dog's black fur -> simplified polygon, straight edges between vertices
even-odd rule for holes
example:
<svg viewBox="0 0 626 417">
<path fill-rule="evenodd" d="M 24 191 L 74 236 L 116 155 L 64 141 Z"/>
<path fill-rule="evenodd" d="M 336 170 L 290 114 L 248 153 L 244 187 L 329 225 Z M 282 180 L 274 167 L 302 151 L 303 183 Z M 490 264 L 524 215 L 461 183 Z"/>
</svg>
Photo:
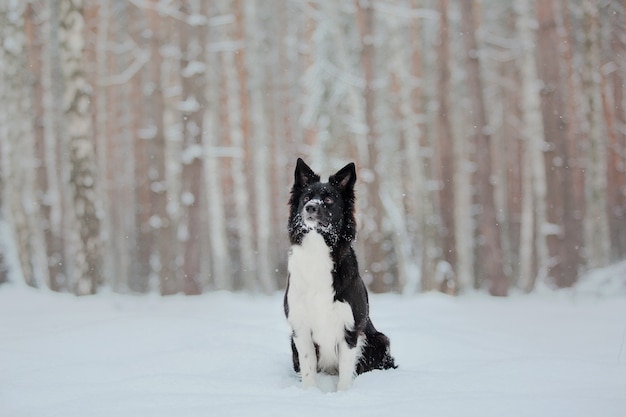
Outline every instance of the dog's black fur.
<svg viewBox="0 0 626 417">
<path fill-rule="evenodd" d="M 329 248 L 334 267 L 332 271 L 332 284 L 334 291 L 334 301 L 346 302 L 350 305 L 354 319 L 354 328 L 345 330 L 345 339 L 350 348 L 355 348 L 359 335 L 364 335 L 366 340 L 356 365 L 355 373 L 360 374 L 371 370 L 396 368 L 394 358 L 390 355 L 388 337 L 376 330 L 369 317 L 369 306 L 367 290 L 359 274 L 357 259 L 352 246 L 356 236 L 355 203 L 354 185 L 356 180 L 355 164 L 350 163 L 329 178 L 328 184 L 320 182 L 320 178 L 300 157 L 296 165 L 294 182 L 289 202 L 290 210 L 288 229 L 291 245 L 300 245 L 305 235 L 311 231 L 302 215 L 316 219 L 317 225 L 315 230 L 322 235 L 326 244 Z M 293 365 L 295 371 L 300 373 L 298 353 L 292 336 L 291 341 Z M 289 318 L 289 305 L 288 301 L 289 285 L 289 279 L 284 299 L 284 314 Z M 309 201 L 322 202 L 314 207 L 306 206 Z"/>
</svg>

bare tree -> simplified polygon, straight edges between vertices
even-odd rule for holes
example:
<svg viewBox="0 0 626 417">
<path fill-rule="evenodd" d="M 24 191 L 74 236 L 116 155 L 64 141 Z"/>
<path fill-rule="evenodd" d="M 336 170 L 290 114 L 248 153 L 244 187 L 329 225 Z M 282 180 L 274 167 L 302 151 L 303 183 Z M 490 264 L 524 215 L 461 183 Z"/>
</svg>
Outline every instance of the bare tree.
<svg viewBox="0 0 626 417">
<path fill-rule="evenodd" d="M 145 93 L 150 89 L 151 76 L 144 65 L 130 76 L 127 85 L 130 91 L 130 106 L 142 110 L 131 112 L 130 129 L 132 139 L 134 164 L 133 169 L 134 179 L 133 190 L 135 203 L 133 209 L 135 232 L 135 238 L 133 252 L 135 260 L 132 267 L 129 282 L 130 289 L 135 292 L 144 293 L 148 291 L 150 286 L 150 278 L 153 271 L 151 259 L 154 252 L 153 227 L 156 222 L 153 219 L 152 192 L 151 167 L 153 159 L 151 148 L 155 133 L 155 127 L 152 123 L 153 119 L 149 113 L 153 104 L 150 95 Z M 128 22 L 126 29 L 128 33 L 127 41 L 135 47 L 137 55 L 147 54 L 144 40 L 145 34 L 149 29 L 144 14 L 135 7 L 126 7 Z"/>
<path fill-rule="evenodd" d="M 271 265 L 273 247 L 271 243 L 270 229 L 271 207 L 270 200 L 271 196 L 270 187 L 271 183 L 269 175 L 269 137 L 268 114 L 265 110 L 263 92 L 267 90 L 265 63 L 262 56 L 267 50 L 266 35 L 262 23 L 267 11 L 258 8 L 254 2 L 244 2 L 242 11 L 247 22 L 243 35 L 250 47 L 246 56 L 247 62 L 250 96 L 250 113 L 251 123 L 254 127 L 250 132 L 252 136 L 253 167 L 256 234 L 256 254 L 257 276 L 263 290 L 268 293 L 272 292 L 275 288 L 275 283 L 272 279 L 273 275 Z"/>
<path fill-rule="evenodd" d="M 439 23 L 439 44 L 437 50 L 437 63 L 439 75 L 437 89 L 438 110 L 437 115 L 437 140 L 439 160 L 439 176 L 440 182 L 439 201 L 441 217 L 441 240 L 442 256 L 453 276 L 451 284 L 458 286 L 457 277 L 457 262 L 455 209 L 456 205 L 454 189 L 455 185 L 454 176 L 456 171 L 454 154 L 454 138 L 451 124 L 450 83 L 450 70 L 449 55 L 450 57 L 448 10 L 448 0 L 439 1 L 440 18 Z M 463 282 L 462 286 L 467 289 L 469 282 Z"/>
<path fill-rule="evenodd" d="M 364 103 L 364 119 L 367 132 L 366 136 L 367 150 L 367 166 L 379 173 L 379 151 L 378 147 L 379 139 L 377 130 L 375 113 L 376 103 L 376 95 L 374 83 L 375 71 L 374 21 L 374 6 L 372 2 L 357 2 L 357 24 L 359 28 L 361 43 L 361 64 L 364 81 L 363 93 Z M 390 283 L 385 281 L 384 277 L 390 267 L 384 247 L 386 238 L 382 223 L 384 210 L 380 196 L 381 184 L 379 175 L 374 175 L 368 185 L 368 199 L 364 215 L 370 219 L 368 228 L 364 229 L 367 241 L 366 257 L 368 266 L 366 275 L 371 276 L 371 289 L 376 292 L 383 292 L 390 289 Z"/>
<path fill-rule="evenodd" d="M 148 152 L 151 158 L 149 174 L 150 186 L 150 199 L 152 207 L 152 211 L 149 223 L 153 229 L 154 251 L 158 264 L 157 271 L 159 278 L 159 286 L 162 294 L 172 294 L 178 291 L 176 256 L 176 246 L 171 243 L 175 241 L 175 220 L 168 210 L 169 201 L 175 198 L 167 186 L 167 162 L 168 150 L 165 134 L 163 85 L 162 74 L 163 58 L 160 50 L 163 46 L 163 36 L 162 20 L 156 10 L 158 4 L 155 0 L 146 11 L 150 36 L 148 39 L 150 55 L 148 92 L 145 105 L 148 113 L 147 122 L 147 130 L 152 134 Z"/>
<path fill-rule="evenodd" d="M 626 115 L 624 91 L 624 86 L 626 79 L 623 69 L 626 62 L 626 29 L 625 18 L 626 14 L 625 5 L 623 1 L 613 0 L 606 11 L 608 24 L 603 24 L 602 35 L 608 34 L 609 39 L 608 52 L 601 76 L 603 111 L 609 142 L 607 148 L 607 196 L 609 229 L 611 242 L 612 260 L 621 259 L 626 255 L 626 192 L 626 137 Z"/>
<path fill-rule="evenodd" d="M 228 214 L 225 180 L 228 175 L 227 170 L 222 168 L 225 164 L 223 160 L 227 157 L 222 141 L 223 134 L 222 130 L 228 128 L 221 122 L 222 112 L 215 110 L 222 108 L 222 101 L 223 81 L 224 77 L 220 57 L 221 52 L 213 50 L 213 46 L 219 45 L 223 25 L 209 25 L 207 36 L 205 52 L 207 62 L 205 92 L 207 103 L 204 113 L 205 138 L 204 142 L 205 166 L 205 178 L 209 227 L 209 241 L 211 260 L 212 287 L 221 290 L 233 290 L 235 283 L 232 272 L 233 261 L 229 248 L 228 225 L 226 221 Z M 213 13 L 221 16 L 221 9 L 217 8 Z M 213 14 L 208 17 L 213 19 Z"/>
<path fill-rule="evenodd" d="M 95 293 L 97 286 L 104 280 L 101 274 L 102 262 L 102 245 L 100 235 L 100 222 L 98 212 L 98 200 L 96 184 L 98 180 L 92 136 L 93 132 L 90 110 L 90 95 L 91 89 L 86 80 L 83 64 L 84 36 L 82 32 L 84 26 L 83 5 L 82 0 L 60 0 L 60 55 L 65 84 L 63 103 L 67 134 L 66 142 L 69 150 L 71 169 L 69 184 L 73 194 L 73 212 L 76 217 L 74 227 L 76 251 L 74 258 L 76 274 L 73 290 L 79 295 Z"/>
<path fill-rule="evenodd" d="M 205 244 L 206 229 L 202 221 L 206 198 L 204 194 L 203 142 L 203 109 L 207 103 L 204 94 L 204 75 L 206 66 L 203 62 L 206 21 L 206 16 L 200 2 L 190 0 L 182 3 L 180 10 L 184 19 L 179 24 L 181 55 L 182 99 L 180 106 L 183 130 L 183 140 L 182 159 L 183 163 L 182 178 L 182 205 L 186 212 L 183 256 L 184 260 L 182 287 L 185 294 L 197 294 L 201 292 L 203 283 L 202 272 L 202 254 L 206 251 Z"/>
<path fill-rule="evenodd" d="M 246 81 L 245 51 L 243 49 L 244 34 L 243 30 L 244 18 L 241 0 L 235 0 L 232 6 L 236 17 L 230 29 L 230 40 L 236 42 L 236 49 L 223 52 L 223 62 L 226 81 L 226 89 L 228 112 L 227 116 L 231 146 L 238 151 L 238 156 L 232 159 L 230 175 L 232 179 L 234 207 L 237 228 L 234 232 L 238 239 L 239 261 L 238 265 L 244 288 L 251 290 L 257 286 L 256 279 L 254 247 L 254 233 L 252 220 L 250 216 L 249 203 L 251 199 L 248 178 L 246 174 L 247 140 L 250 131 L 248 115 L 248 99 Z"/>
<path fill-rule="evenodd" d="M 583 85 L 583 93 L 585 97 L 586 134 L 589 145 L 589 162 L 587 172 L 587 206 L 585 224 L 587 225 L 586 240 L 589 244 L 588 263 L 590 267 L 596 267 L 608 264 L 610 255 L 610 240 L 608 224 L 606 187 L 607 173 L 607 160 L 605 135 L 601 125 L 602 114 L 601 103 L 600 35 L 599 22 L 599 6 L 595 0 L 583 0 L 582 5 L 583 9 L 584 55 Z"/>
<path fill-rule="evenodd" d="M 33 122 L 29 117 L 32 103 L 29 85 L 28 72 L 24 70 L 28 61 L 26 46 L 26 31 L 31 25 L 25 25 L 26 4 L 19 2 L 2 3 L 0 10 L 3 30 L 2 38 L 8 40 L 3 42 L 1 50 L 3 63 L 1 95 L 6 119 L 2 121 L 2 143 L 3 169 L 1 173 L 7 184 L 3 189 L 5 203 L 8 207 L 4 214 L 12 228 L 21 274 L 28 285 L 39 286 L 46 281 L 47 271 L 40 221 L 40 216 L 35 194 L 35 146 Z M 5 242 L 5 247 L 11 243 Z"/>
<path fill-rule="evenodd" d="M 473 0 L 463 0 L 461 4 L 464 47 L 466 52 L 466 59 L 469 95 L 471 100 L 471 113 L 473 128 L 472 138 L 475 149 L 474 154 L 476 166 L 476 196 L 479 212 L 477 222 L 478 258 L 482 273 L 489 286 L 489 292 L 493 295 L 503 296 L 507 294 L 508 288 L 508 279 L 505 274 L 502 256 L 501 234 L 499 230 L 500 224 L 496 213 L 494 195 L 494 186 L 492 178 L 492 165 L 490 127 L 488 123 L 483 93 L 483 82 L 481 77 L 480 56 L 475 34 L 476 26 L 474 13 Z"/>
<path fill-rule="evenodd" d="M 546 178 L 546 223 L 539 226 L 546 236 L 549 256 L 549 268 L 548 275 L 558 287 L 571 286 L 576 280 L 580 263 L 579 254 L 568 247 L 567 236 L 568 231 L 564 216 L 577 208 L 567 206 L 567 200 L 571 195 L 571 177 L 567 169 L 570 163 L 567 152 L 566 117 L 567 112 L 564 105 L 561 69 L 559 58 L 560 42 L 557 23 L 557 5 L 556 0 L 536 1 L 536 15 L 538 23 L 537 60 L 538 64 L 538 76 L 542 83 L 541 96 L 541 104 L 544 132 L 544 155 Z"/>
<path fill-rule="evenodd" d="M 523 163 L 522 182 L 522 206 L 520 240 L 520 258 L 519 279 L 521 287 L 528 291 L 532 291 L 539 273 L 543 281 L 547 272 L 547 248 L 542 226 L 545 224 L 545 173 L 542 161 L 543 123 L 540 106 L 539 87 L 535 57 L 533 53 L 535 41 L 535 33 L 532 24 L 534 18 L 530 4 L 530 0 L 517 0 L 515 5 L 517 16 L 516 23 L 520 45 L 522 52 L 520 58 L 521 65 L 522 115 Z M 536 253 L 536 262 L 533 262 L 533 253 Z"/>
</svg>

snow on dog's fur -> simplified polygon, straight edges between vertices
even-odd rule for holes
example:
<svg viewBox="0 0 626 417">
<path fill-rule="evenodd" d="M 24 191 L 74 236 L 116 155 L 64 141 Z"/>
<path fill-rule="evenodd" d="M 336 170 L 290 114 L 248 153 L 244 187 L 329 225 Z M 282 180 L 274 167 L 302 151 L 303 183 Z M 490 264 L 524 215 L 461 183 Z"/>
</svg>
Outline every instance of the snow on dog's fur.
<svg viewBox="0 0 626 417">
<path fill-rule="evenodd" d="M 354 375 L 376 369 L 387 369 L 396 367 L 393 357 L 389 354 L 389 339 L 382 333 L 377 331 L 370 320 L 367 290 L 359 274 L 357 260 L 352 245 L 356 235 L 356 223 L 354 214 L 356 170 L 354 164 L 350 163 L 329 178 L 327 183 L 320 182 L 320 177 L 307 166 L 302 159 L 298 159 L 295 171 L 295 179 L 291 192 L 288 230 L 291 243 L 288 260 L 289 277 L 284 299 L 285 314 L 292 329 L 291 345 L 294 371 L 301 373 L 303 387 L 315 386 L 315 376 L 318 371 L 338 375 L 338 390 L 350 388 Z"/>
</svg>

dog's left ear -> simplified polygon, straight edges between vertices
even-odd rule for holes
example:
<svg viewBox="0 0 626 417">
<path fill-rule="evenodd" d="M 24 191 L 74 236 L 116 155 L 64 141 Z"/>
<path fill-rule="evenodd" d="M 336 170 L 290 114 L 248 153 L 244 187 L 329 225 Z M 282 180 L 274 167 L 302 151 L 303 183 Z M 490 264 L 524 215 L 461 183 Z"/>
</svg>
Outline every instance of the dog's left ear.
<svg viewBox="0 0 626 417">
<path fill-rule="evenodd" d="M 298 158 L 294 175 L 294 184 L 299 187 L 303 188 L 313 183 L 321 181 L 319 175 L 315 174 L 309 166 L 300 158 Z"/>
<path fill-rule="evenodd" d="M 349 163 L 335 174 L 329 177 L 329 182 L 342 190 L 351 189 L 353 188 L 356 181 L 356 171 L 354 163 Z"/>
</svg>

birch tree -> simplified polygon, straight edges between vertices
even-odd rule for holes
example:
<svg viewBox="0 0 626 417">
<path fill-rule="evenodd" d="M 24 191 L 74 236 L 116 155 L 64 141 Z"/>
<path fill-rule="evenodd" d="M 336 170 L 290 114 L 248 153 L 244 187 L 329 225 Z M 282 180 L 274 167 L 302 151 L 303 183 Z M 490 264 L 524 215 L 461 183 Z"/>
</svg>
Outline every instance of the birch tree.
<svg viewBox="0 0 626 417">
<path fill-rule="evenodd" d="M 42 42 L 41 73 L 41 81 L 43 92 L 42 101 L 43 147 L 43 155 L 39 153 L 42 166 L 38 180 L 37 186 L 42 198 L 40 204 L 48 265 L 49 288 L 55 291 L 68 290 L 67 270 L 68 262 L 66 262 L 67 254 L 65 250 L 67 240 L 64 235 L 65 227 L 63 206 L 65 197 L 68 193 L 67 188 L 62 186 L 63 171 L 62 162 L 62 141 L 63 109 L 58 103 L 56 97 L 63 97 L 63 86 L 59 55 L 59 19 L 58 2 L 42 2 L 43 14 L 42 36 L 46 41 Z"/>
<path fill-rule="evenodd" d="M 21 276 L 28 285 L 38 287 L 46 281 L 47 268 L 40 224 L 39 210 L 34 193 L 35 179 L 35 165 L 33 120 L 29 120 L 30 110 L 32 106 L 26 70 L 27 63 L 25 21 L 26 4 L 18 1 L 2 2 L 0 10 L 0 18 L 2 22 L 2 50 L 3 72 L 1 93 L 5 113 L 0 135 L 2 139 L 1 148 L 3 169 L 1 174 L 5 179 L 4 195 L 3 199 L 8 209 L 4 212 L 12 229 L 10 235 L 14 236 Z M 5 242 L 6 247 L 12 242 Z"/>
<path fill-rule="evenodd" d="M 76 277 L 72 289 L 79 295 L 94 293 L 103 280 L 101 273 L 102 263 L 102 244 L 100 236 L 100 221 L 98 211 L 97 180 L 96 163 L 92 138 L 93 134 L 90 109 L 90 100 L 91 90 L 86 79 L 83 66 L 84 31 L 83 0 L 60 0 L 60 28 L 59 33 L 61 66 L 63 71 L 65 86 L 63 105 L 67 133 L 66 142 L 69 151 L 71 169 L 69 183 L 73 196 L 73 211 L 75 218 L 73 229 L 76 251 L 74 258 Z"/>
<path fill-rule="evenodd" d="M 535 32 L 533 28 L 534 17 L 530 6 L 531 0 L 517 0 L 515 4 L 516 8 L 516 23 L 521 51 L 519 59 L 521 63 L 521 81 L 522 101 L 521 105 L 522 117 L 523 161 L 522 183 L 522 212 L 520 236 L 520 257 L 519 279 L 521 287 L 527 291 L 531 291 L 538 277 L 543 280 L 547 271 L 548 264 L 546 243 L 542 225 L 545 225 L 545 175 L 544 166 L 542 162 L 543 124 L 541 113 L 539 95 L 539 83 L 535 58 L 533 53 L 535 41 Z M 536 260 L 537 270 L 535 270 L 532 253 L 536 253 Z"/>
</svg>

